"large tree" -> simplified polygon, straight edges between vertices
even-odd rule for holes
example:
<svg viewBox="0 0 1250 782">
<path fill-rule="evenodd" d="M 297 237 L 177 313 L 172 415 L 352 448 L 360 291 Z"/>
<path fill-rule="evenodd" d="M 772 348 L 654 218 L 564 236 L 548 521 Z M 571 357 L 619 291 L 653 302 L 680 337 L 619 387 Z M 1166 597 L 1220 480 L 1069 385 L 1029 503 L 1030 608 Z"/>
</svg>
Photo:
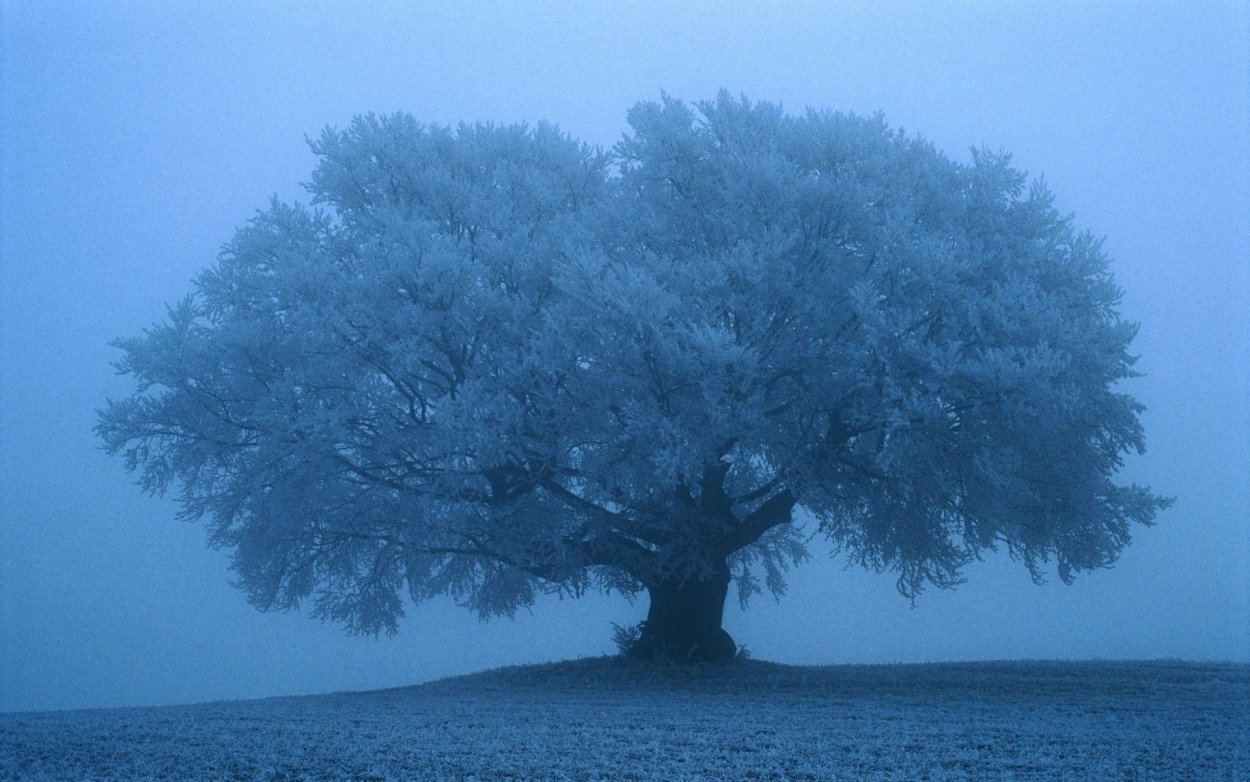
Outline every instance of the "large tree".
<svg viewBox="0 0 1250 782">
<path fill-rule="evenodd" d="M 631 132 L 608 154 L 577 143 L 550 126 L 425 126 L 406 116 L 364 117 L 316 139 L 311 207 L 274 202 L 238 232 L 189 296 L 140 337 L 120 341 L 120 369 L 138 380 L 138 392 L 100 411 L 98 434 L 153 493 L 176 487 L 184 517 L 206 520 L 212 544 L 226 548 L 250 601 L 263 608 L 291 608 L 312 597 L 315 613 L 359 632 L 393 631 L 406 603 L 445 593 L 484 615 L 509 614 L 547 591 L 578 595 L 589 589 L 649 594 L 649 611 L 632 651 L 640 657 L 723 661 L 735 651 L 720 622 L 731 582 L 742 600 L 765 587 L 780 594 L 786 569 L 807 555 L 799 512 L 830 545 L 864 567 L 895 573 L 902 594 L 959 583 L 963 567 L 985 550 L 1004 547 L 1040 580 L 1052 560 L 1061 579 L 1113 562 L 1135 523 L 1148 524 L 1167 500 L 1113 480 L 1124 453 L 1143 448 L 1139 405 L 1116 385 L 1135 373 L 1127 347 L 1136 329 L 1118 315 L 1119 294 L 1098 241 L 1055 211 L 1049 191 L 1012 168 L 1007 155 L 978 151 L 963 165 L 874 118 L 816 111 L 800 116 L 723 95 L 694 107 L 668 98 L 630 111 Z"/>
</svg>

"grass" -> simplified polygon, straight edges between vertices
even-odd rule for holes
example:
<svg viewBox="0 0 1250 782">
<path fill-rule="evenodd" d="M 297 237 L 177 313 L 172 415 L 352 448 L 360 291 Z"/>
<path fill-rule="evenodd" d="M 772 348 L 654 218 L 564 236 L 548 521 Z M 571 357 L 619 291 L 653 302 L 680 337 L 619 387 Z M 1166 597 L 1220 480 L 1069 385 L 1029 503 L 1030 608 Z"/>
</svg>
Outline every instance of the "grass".
<svg viewBox="0 0 1250 782">
<path fill-rule="evenodd" d="M 1171 662 L 1039 662 L 807 667 L 744 660 L 725 667 L 653 667 L 610 657 L 505 669 L 392 690 L 171 707 L 0 715 L 0 779 L 498 780 L 1061 780 L 1250 780 L 1250 665 Z"/>
</svg>

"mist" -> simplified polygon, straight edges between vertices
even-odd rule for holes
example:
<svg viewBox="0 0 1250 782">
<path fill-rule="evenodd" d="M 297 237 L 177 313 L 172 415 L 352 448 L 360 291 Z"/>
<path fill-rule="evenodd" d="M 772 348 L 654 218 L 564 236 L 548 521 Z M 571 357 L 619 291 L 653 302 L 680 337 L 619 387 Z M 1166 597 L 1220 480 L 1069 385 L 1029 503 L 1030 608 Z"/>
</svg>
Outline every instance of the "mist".
<svg viewBox="0 0 1250 782">
<path fill-rule="evenodd" d="M 365 113 L 406 112 L 427 123 L 550 121 L 585 142 L 610 148 L 625 133 L 628 108 L 666 93 L 690 101 L 710 99 L 722 88 L 798 112 L 808 108 L 877 113 L 963 162 L 972 146 L 1008 150 L 1016 167 L 1046 179 L 1063 211 L 1104 239 L 1128 319 L 1142 324 L 1132 347 L 1143 375 L 1124 387 L 1145 404 L 1146 455 L 1129 457 L 1120 477 L 1177 498 L 1154 527 L 1140 530 L 1114 567 L 1040 585 L 1003 551 L 967 568 L 968 582 L 952 590 L 928 590 L 912 605 L 895 590 L 895 576 L 853 569 L 818 539 L 779 602 L 762 595 L 743 612 L 730 600 L 725 626 L 756 658 L 804 664 L 1003 659 L 1181 659 L 1250 661 L 1250 146 L 1250 15 L 1241 4 L 1212 4 L 1201 15 L 1177 6 L 1048 7 L 695 4 L 606 7 L 543 3 L 499 7 L 209 4 L 184 5 L 7 4 L 0 12 L 0 92 L 3 137 L 0 218 L 0 711 L 179 703 L 397 686 L 490 667 L 614 652 L 611 625 L 638 622 L 647 604 L 600 596 L 542 600 L 530 611 L 484 623 L 445 599 L 410 608 L 395 637 L 351 637 L 302 613 L 258 613 L 233 586 L 226 553 L 207 548 L 203 528 L 175 520 L 174 501 L 145 495 L 93 435 L 97 407 L 134 389 L 110 365 L 121 356 L 110 340 L 139 334 L 192 289 L 191 280 L 271 197 L 300 201 L 315 160 L 306 140 Z"/>
</svg>

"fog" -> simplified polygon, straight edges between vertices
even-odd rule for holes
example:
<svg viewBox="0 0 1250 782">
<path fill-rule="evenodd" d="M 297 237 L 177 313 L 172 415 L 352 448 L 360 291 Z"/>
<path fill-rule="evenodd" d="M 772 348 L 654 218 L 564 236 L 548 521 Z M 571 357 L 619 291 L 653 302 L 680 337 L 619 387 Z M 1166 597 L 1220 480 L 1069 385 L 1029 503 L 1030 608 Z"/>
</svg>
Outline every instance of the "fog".
<svg viewBox="0 0 1250 782">
<path fill-rule="evenodd" d="M 208 549 L 202 528 L 174 520 L 174 502 L 145 496 L 93 435 L 96 408 L 134 390 L 109 364 L 121 355 L 108 341 L 137 334 L 192 288 L 191 279 L 271 196 L 300 200 L 315 161 L 304 139 L 362 113 L 404 111 L 427 122 L 550 120 L 575 137 L 608 148 L 622 136 L 629 107 L 667 93 L 686 100 L 711 99 L 720 88 L 786 106 L 882 113 L 890 124 L 922 135 L 961 162 L 974 144 L 1011 151 L 1016 167 L 1046 178 L 1062 210 L 1104 239 L 1128 318 L 1142 325 L 1133 347 L 1144 375 L 1125 387 L 1143 403 L 1148 453 L 1129 457 L 1122 476 L 1177 499 L 1152 528 L 1140 528 L 1115 567 L 1039 586 L 1003 552 L 967 568 L 968 583 L 950 591 L 929 590 L 912 606 L 894 590 L 895 577 L 848 568 L 817 540 L 780 602 L 761 596 L 743 613 L 731 598 L 726 628 L 758 658 L 804 664 L 1025 658 L 1250 660 L 1250 136 L 1250 15 L 1243 4 L 1204 4 L 1201 14 L 1178 4 L 950 5 L 658 4 L 389 5 L 8 3 L 0 11 L 3 154 L 0 250 L 0 711 L 159 704 L 396 686 L 489 667 L 612 652 L 611 623 L 632 624 L 644 616 L 647 602 L 603 597 L 543 601 L 515 618 L 484 623 L 445 600 L 413 607 L 394 638 L 351 637 L 302 613 L 258 613 L 232 585 L 225 553 Z"/>
</svg>

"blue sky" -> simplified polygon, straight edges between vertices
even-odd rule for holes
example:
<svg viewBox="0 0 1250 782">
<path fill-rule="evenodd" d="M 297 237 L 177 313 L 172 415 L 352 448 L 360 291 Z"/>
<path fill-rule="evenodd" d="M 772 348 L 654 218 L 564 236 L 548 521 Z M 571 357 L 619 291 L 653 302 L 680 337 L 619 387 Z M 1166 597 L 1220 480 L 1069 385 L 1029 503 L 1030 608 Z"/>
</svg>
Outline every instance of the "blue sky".
<svg viewBox="0 0 1250 782">
<path fill-rule="evenodd" d="M 484 667 L 609 652 L 612 623 L 634 623 L 646 606 L 607 598 L 544 602 L 513 620 L 481 622 L 440 600 L 412 610 L 395 639 L 353 638 L 300 614 L 258 614 L 231 585 L 225 555 L 205 547 L 202 529 L 174 520 L 174 503 L 144 496 L 92 436 L 95 407 L 131 389 L 108 365 L 119 355 L 108 343 L 157 321 L 235 230 L 273 195 L 297 199 L 314 163 L 304 139 L 360 113 L 403 111 L 432 122 L 550 120 L 585 141 L 610 147 L 624 133 L 627 108 L 661 94 L 699 101 L 723 89 L 787 106 L 877 112 L 962 161 L 974 144 L 1012 151 L 1016 165 L 1048 180 L 1062 210 L 1105 239 L 1129 318 L 1142 323 L 1134 348 L 1145 376 L 1127 386 L 1145 404 L 1148 453 L 1128 460 L 1124 474 L 1178 500 L 1153 528 L 1141 530 L 1114 568 L 1036 587 L 1020 564 L 993 555 L 968 570 L 969 582 L 954 591 L 929 591 L 913 608 L 894 591 L 893 578 L 849 569 L 817 544 L 780 603 L 761 598 L 744 614 L 730 607 L 727 627 L 760 658 L 806 663 L 1032 658 L 1177 658 L 1250 660 L 1250 254 L 1250 14 L 1242 4 L 999 4 L 647 3 L 362 4 L 344 3 L 1 3 L 0 10 L 0 710 L 153 704 L 402 685 Z"/>
</svg>

